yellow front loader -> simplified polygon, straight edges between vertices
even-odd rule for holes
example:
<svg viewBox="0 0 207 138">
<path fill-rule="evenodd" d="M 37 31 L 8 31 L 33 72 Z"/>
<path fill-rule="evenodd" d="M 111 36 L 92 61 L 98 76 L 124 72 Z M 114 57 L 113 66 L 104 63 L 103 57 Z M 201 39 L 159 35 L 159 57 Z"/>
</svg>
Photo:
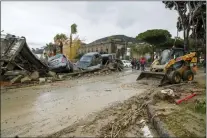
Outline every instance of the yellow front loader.
<svg viewBox="0 0 207 138">
<path fill-rule="evenodd" d="M 150 67 L 150 71 L 144 71 L 138 76 L 137 80 L 140 80 L 146 78 L 146 79 L 155 78 L 160 79 L 160 86 L 167 83 L 175 84 L 179 83 L 183 80 L 184 81 L 192 81 L 194 78 L 194 74 L 196 74 L 197 68 L 197 61 L 196 52 L 192 52 L 188 54 L 185 54 L 184 50 L 181 48 L 173 48 L 169 50 L 169 49 L 164 50 L 161 55 L 161 58 L 159 59 L 154 60 Z"/>
</svg>

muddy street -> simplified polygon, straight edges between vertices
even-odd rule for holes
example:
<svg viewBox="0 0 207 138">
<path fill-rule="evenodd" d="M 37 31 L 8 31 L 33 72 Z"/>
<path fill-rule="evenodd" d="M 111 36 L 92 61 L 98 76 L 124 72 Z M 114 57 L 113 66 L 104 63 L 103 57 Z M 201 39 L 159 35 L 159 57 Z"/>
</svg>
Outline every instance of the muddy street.
<svg viewBox="0 0 207 138">
<path fill-rule="evenodd" d="M 4 90 L 1 91 L 1 99 L 2 103 L 1 112 L 1 126 L 2 130 L 1 133 L 3 137 L 22 136 L 45 136 L 61 130 L 73 124 L 79 120 L 89 115 L 113 104 L 117 102 L 121 102 L 135 95 L 140 94 L 146 90 L 146 88 L 139 86 L 133 87 L 133 85 L 138 85 L 136 81 L 139 71 L 126 70 L 124 72 L 106 76 L 97 76 L 86 78 L 57 82 L 45 85 L 23 88 Z"/>
</svg>

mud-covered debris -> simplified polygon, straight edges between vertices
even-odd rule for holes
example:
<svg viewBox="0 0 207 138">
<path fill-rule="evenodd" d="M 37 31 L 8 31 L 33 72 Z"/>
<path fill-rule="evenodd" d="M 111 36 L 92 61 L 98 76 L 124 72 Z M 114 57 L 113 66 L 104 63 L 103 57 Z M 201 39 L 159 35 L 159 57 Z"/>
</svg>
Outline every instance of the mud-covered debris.
<svg viewBox="0 0 207 138">
<path fill-rule="evenodd" d="M 10 71 L 7 71 L 3 74 L 6 76 L 16 76 L 21 75 L 26 76 L 28 73 L 28 71 L 24 70 L 14 70 Z"/>
<path fill-rule="evenodd" d="M 31 80 L 38 80 L 39 76 L 39 72 L 38 71 L 34 71 L 30 76 Z"/>
<path fill-rule="evenodd" d="M 166 94 L 173 97 L 175 96 L 174 91 L 171 89 L 163 89 L 165 90 L 161 90 L 162 95 L 163 94 Z"/>
<path fill-rule="evenodd" d="M 45 77 L 46 80 L 49 80 L 54 81 L 58 79 L 51 77 L 50 77 Z"/>
<path fill-rule="evenodd" d="M 39 78 L 39 82 L 40 84 L 45 82 L 47 80 L 44 78 Z"/>
<path fill-rule="evenodd" d="M 60 79 L 62 79 L 66 76 L 64 75 L 58 75 L 59 80 Z"/>
<path fill-rule="evenodd" d="M 24 83 L 31 82 L 31 78 L 29 76 L 25 76 L 25 77 L 21 79 L 21 83 Z"/>
<path fill-rule="evenodd" d="M 56 77 L 56 73 L 55 72 L 49 71 L 48 74 L 50 77 Z"/>
<path fill-rule="evenodd" d="M 138 108 L 136 104 L 133 104 L 132 106 L 132 110 L 136 110 Z"/>
<path fill-rule="evenodd" d="M 176 101 L 174 100 L 180 97 L 180 94 L 176 93 L 173 93 L 175 92 L 171 89 L 163 89 L 165 90 L 158 91 L 154 96 L 154 100 L 162 100 L 167 101 L 171 103 L 174 103 Z"/>
<path fill-rule="evenodd" d="M 1 67 L 1 72 L 0 70 L 1 76 L 9 76 L 24 75 L 19 73 L 23 73 L 25 71 L 30 72 L 38 71 L 39 72 L 42 74 L 45 74 L 48 70 L 48 66 L 39 60 L 32 52 L 27 44 L 26 39 L 25 37 L 20 37 L 10 34 L 1 34 L 1 61 L 0 61 L 2 66 Z M 19 70 L 15 72 L 14 71 L 15 69 Z M 7 79 L 7 77 L 2 78 L 5 79 Z M 22 70 L 23 72 L 18 72 Z M 25 76 L 28 73 L 24 74 Z"/>
<path fill-rule="evenodd" d="M 12 85 L 14 83 L 20 82 L 20 81 L 23 77 L 23 75 L 19 75 L 17 76 L 10 81 Z"/>
<path fill-rule="evenodd" d="M 51 83 L 53 81 L 51 80 L 47 80 L 48 83 Z"/>
</svg>

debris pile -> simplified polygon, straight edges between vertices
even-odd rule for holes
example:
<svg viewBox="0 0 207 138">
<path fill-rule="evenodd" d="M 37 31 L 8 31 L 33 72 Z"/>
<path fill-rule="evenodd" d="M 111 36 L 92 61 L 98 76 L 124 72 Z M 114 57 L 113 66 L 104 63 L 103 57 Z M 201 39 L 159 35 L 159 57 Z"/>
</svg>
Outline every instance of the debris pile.
<svg viewBox="0 0 207 138">
<path fill-rule="evenodd" d="M 37 82 L 41 83 L 50 82 L 57 80 L 61 80 L 68 77 L 83 76 L 103 75 L 107 75 L 111 73 L 111 71 L 119 71 L 123 70 L 123 66 L 120 64 L 119 60 L 116 60 L 108 64 L 101 67 L 98 66 L 93 68 L 90 68 L 86 70 L 80 70 L 77 72 L 65 74 L 57 74 L 54 72 L 49 71 L 49 68 L 47 64 L 36 57 L 29 48 L 26 42 L 26 38 L 22 37 L 17 37 L 13 35 L 7 34 L 6 35 L 2 34 L 1 35 L 1 61 L 0 59 L 1 67 L 1 81 L 5 82 L 6 81 L 11 83 L 9 84 L 22 83 L 26 83 Z"/>
<path fill-rule="evenodd" d="M 97 76 L 108 75 L 114 72 L 119 72 L 123 70 L 124 68 L 120 63 L 114 62 L 112 62 L 106 65 L 102 66 L 102 68 L 96 68 L 88 70 L 79 70 L 75 72 L 71 73 L 63 74 L 64 73 L 58 74 L 58 78 L 61 79 L 70 78 L 74 78 L 74 79 L 82 77 L 90 77 Z"/>
<path fill-rule="evenodd" d="M 13 35 L 7 34 L 8 35 L 1 34 L 1 61 L 0 59 L 1 67 L 1 80 L 12 80 L 11 83 L 18 82 L 19 80 L 22 82 L 27 82 L 33 80 L 37 80 L 38 76 L 43 76 L 49 71 L 48 66 L 37 58 L 36 57 L 31 51 L 28 46 L 26 42 L 26 38 L 22 37 L 17 37 Z"/>
</svg>

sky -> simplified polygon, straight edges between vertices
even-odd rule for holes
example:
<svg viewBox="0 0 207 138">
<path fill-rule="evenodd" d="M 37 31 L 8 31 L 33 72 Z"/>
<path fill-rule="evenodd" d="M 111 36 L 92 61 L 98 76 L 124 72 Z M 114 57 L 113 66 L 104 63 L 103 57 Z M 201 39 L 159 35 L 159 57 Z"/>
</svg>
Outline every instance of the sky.
<svg viewBox="0 0 207 138">
<path fill-rule="evenodd" d="M 78 31 L 77 35 L 86 43 L 89 43 L 96 40 L 107 36 L 120 34 L 132 37 L 136 37 L 140 33 L 150 29 L 166 29 L 171 33 L 173 37 L 177 35 L 176 24 L 178 15 L 176 11 L 172 10 L 166 9 L 164 4 L 160 1 L 114 1 L 89 1 L 50 1 L 46 2 L 36 1 L 7 1 L 9 2 L 3 1 L 1 4 L 1 30 L 4 30 L 5 33 L 10 33 L 19 36 L 25 36 L 27 40 L 28 45 L 33 48 L 39 48 L 43 46 L 47 43 L 52 42 L 54 37 L 57 33 L 65 33 L 68 37 L 70 33 L 70 25 L 76 22 Z"/>
</svg>

